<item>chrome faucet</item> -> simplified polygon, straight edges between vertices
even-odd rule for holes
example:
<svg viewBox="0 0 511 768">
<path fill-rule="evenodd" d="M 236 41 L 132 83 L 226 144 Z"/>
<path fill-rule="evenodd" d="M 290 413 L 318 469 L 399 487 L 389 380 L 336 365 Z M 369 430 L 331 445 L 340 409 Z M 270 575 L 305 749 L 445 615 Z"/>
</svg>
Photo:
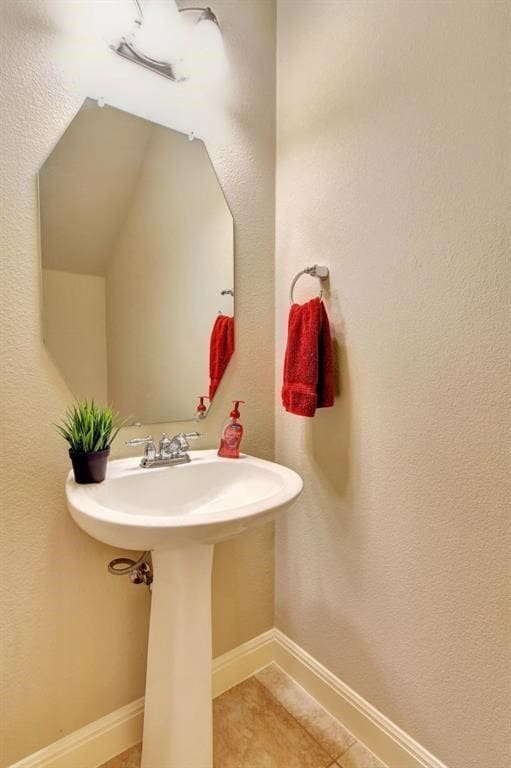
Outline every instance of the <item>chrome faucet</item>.
<svg viewBox="0 0 511 768">
<path fill-rule="evenodd" d="M 196 432 L 191 432 L 187 433 L 181 432 L 169 438 L 164 432 L 161 437 L 157 448 L 151 435 L 144 438 L 134 438 L 126 442 L 126 445 L 133 446 L 144 445 L 144 453 L 139 466 L 146 468 L 165 466 L 187 463 L 191 461 L 188 451 L 190 447 L 188 440 L 200 437 L 202 433 Z"/>
</svg>

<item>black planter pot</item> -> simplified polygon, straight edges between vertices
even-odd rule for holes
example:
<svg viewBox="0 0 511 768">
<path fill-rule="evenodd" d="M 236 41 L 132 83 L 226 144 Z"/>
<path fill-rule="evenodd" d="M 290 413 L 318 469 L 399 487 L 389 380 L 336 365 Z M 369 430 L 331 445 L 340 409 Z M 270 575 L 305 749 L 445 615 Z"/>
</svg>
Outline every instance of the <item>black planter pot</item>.
<svg viewBox="0 0 511 768">
<path fill-rule="evenodd" d="M 108 457 L 110 453 L 110 447 L 101 451 L 86 453 L 73 452 L 70 448 L 69 453 L 74 471 L 75 481 L 79 484 L 84 484 L 97 483 L 101 482 L 105 479 Z"/>
</svg>

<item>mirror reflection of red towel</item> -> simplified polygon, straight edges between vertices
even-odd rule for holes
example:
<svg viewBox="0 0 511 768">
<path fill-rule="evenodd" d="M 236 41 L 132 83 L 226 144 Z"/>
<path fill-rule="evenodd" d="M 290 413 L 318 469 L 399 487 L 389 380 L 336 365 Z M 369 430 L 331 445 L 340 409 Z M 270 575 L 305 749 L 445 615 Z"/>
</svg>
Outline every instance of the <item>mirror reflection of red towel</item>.
<svg viewBox="0 0 511 768">
<path fill-rule="evenodd" d="M 234 350 L 234 318 L 229 316 L 222 315 L 218 315 L 215 321 L 212 331 L 210 341 L 210 378 L 209 396 L 212 400 L 230 360 Z"/>
<path fill-rule="evenodd" d="M 318 297 L 303 305 L 293 304 L 290 310 L 288 325 L 288 336 L 284 367 L 284 380 L 282 390 L 282 401 L 286 411 L 298 415 L 313 417 L 317 408 L 334 406 L 334 396 L 333 351 L 329 320 L 323 303 Z"/>
</svg>

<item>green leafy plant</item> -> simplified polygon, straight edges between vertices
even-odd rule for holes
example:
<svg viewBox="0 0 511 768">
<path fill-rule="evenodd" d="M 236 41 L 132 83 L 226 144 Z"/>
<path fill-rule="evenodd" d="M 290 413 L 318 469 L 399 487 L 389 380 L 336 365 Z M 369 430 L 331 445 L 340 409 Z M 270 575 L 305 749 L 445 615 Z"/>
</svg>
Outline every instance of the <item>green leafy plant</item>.
<svg viewBox="0 0 511 768">
<path fill-rule="evenodd" d="M 118 413 L 114 412 L 110 406 L 97 406 L 94 401 L 80 400 L 67 410 L 65 416 L 60 424 L 55 424 L 56 429 L 69 444 L 71 451 L 78 453 L 88 453 L 101 451 L 108 448 L 125 422 L 121 420 Z"/>
</svg>

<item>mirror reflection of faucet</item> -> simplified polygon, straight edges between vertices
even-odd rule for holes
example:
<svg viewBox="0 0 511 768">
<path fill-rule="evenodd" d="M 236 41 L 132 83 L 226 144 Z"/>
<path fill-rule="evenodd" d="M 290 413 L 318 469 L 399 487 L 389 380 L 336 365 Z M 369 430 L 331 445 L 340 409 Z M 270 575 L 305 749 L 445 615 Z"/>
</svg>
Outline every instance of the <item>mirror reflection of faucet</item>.
<svg viewBox="0 0 511 768">
<path fill-rule="evenodd" d="M 167 466 L 186 463 L 191 461 L 188 451 L 190 447 L 188 440 L 199 438 L 202 434 L 198 432 L 181 432 L 169 438 L 166 433 L 162 434 L 157 448 L 151 435 L 144 438 L 134 438 L 126 442 L 126 445 L 133 446 L 144 445 L 144 454 L 140 462 L 140 466 L 144 468 Z"/>
</svg>

